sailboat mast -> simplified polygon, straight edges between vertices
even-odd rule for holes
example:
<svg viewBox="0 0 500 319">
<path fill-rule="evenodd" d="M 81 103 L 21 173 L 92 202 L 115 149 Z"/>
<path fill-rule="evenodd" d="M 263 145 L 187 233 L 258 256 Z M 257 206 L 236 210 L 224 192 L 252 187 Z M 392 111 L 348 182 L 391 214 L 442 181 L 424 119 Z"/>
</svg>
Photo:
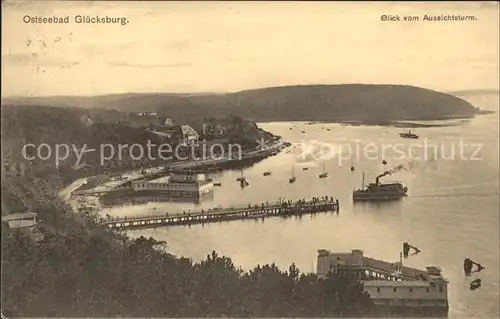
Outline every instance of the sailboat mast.
<svg viewBox="0 0 500 319">
<path fill-rule="evenodd" d="M 365 184 L 365 174 L 363 171 L 362 178 L 362 184 L 361 188 L 364 188 Z"/>
</svg>

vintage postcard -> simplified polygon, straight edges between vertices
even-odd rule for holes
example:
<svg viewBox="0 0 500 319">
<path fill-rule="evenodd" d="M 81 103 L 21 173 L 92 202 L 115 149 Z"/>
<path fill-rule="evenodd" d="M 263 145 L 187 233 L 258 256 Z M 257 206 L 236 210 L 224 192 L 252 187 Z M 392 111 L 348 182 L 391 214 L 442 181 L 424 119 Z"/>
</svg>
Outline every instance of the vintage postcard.
<svg viewBox="0 0 500 319">
<path fill-rule="evenodd" d="M 157 318 L 383 318 L 406 317 L 499 318 L 499 2 L 407 2 L 93 1 L 2 1 L 2 95 L 1 118 L 2 172 L 1 185 L 2 217 L 2 317 Z"/>
</svg>

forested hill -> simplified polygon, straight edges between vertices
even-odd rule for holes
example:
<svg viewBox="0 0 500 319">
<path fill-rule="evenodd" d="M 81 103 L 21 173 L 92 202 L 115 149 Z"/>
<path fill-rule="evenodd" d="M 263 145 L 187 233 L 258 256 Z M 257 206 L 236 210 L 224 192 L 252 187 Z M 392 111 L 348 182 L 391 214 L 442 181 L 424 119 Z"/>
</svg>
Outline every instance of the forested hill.
<svg viewBox="0 0 500 319">
<path fill-rule="evenodd" d="M 174 120 L 180 121 L 209 116 L 221 117 L 233 114 L 255 121 L 346 121 L 385 122 L 407 120 L 436 120 L 454 118 L 466 118 L 474 116 L 478 110 L 469 103 L 455 96 L 412 86 L 389 85 L 344 84 L 346 85 L 312 85 L 277 87 L 242 91 L 234 93 L 216 94 L 121 94 L 85 97 L 56 96 L 50 97 L 2 98 L 2 104 L 44 105 L 59 106 L 73 106 L 89 108 L 105 108 L 131 112 L 156 112 L 160 115 L 170 117 Z"/>
</svg>

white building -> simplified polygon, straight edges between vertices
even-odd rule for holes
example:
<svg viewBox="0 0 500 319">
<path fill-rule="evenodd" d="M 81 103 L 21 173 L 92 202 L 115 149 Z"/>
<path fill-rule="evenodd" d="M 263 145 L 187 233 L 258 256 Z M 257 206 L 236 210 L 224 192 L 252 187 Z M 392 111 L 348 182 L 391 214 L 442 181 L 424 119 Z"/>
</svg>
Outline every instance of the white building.
<svg viewBox="0 0 500 319">
<path fill-rule="evenodd" d="M 181 125 L 181 132 L 183 140 L 183 144 L 188 144 L 192 145 L 193 144 L 198 143 L 199 137 L 199 135 L 191 126 L 187 125 Z"/>
<path fill-rule="evenodd" d="M 164 123 L 164 126 L 170 128 L 172 128 L 174 126 L 174 122 L 169 118 L 167 118 Z"/>
<path fill-rule="evenodd" d="M 213 182 L 208 180 L 204 174 L 169 174 L 171 175 L 148 181 L 144 180 L 138 180 L 131 183 L 132 190 L 138 192 L 145 192 L 143 191 L 151 192 L 164 193 L 174 197 L 199 197 L 213 193 L 214 187 Z"/>
<path fill-rule="evenodd" d="M 434 267 L 427 267 L 425 271 L 404 266 L 401 262 L 391 263 L 363 256 L 363 251 L 353 249 L 351 253 L 331 253 L 326 250 L 318 250 L 317 273 L 319 277 L 324 277 L 330 272 L 343 276 L 351 276 L 363 282 L 364 291 L 368 293 L 376 306 L 405 308 L 414 307 L 423 308 L 442 309 L 447 311 L 448 307 L 447 294 L 447 280 L 443 278 L 440 268 Z"/>
</svg>

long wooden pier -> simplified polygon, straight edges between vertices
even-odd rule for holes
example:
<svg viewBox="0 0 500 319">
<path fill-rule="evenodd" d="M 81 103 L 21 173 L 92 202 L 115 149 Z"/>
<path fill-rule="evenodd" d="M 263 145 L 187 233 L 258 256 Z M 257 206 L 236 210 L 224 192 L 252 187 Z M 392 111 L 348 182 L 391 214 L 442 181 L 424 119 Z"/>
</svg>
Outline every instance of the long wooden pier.
<svg viewBox="0 0 500 319">
<path fill-rule="evenodd" d="M 270 205 L 251 206 L 232 208 L 223 208 L 206 211 L 202 211 L 183 214 L 177 214 L 170 217 L 168 213 L 160 214 L 162 215 L 139 217 L 112 219 L 105 220 L 100 223 L 111 229 L 155 228 L 153 227 L 172 226 L 200 224 L 235 220 L 253 219 L 282 216 L 299 216 L 305 214 L 312 214 L 320 212 L 339 212 L 339 203 L 337 199 L 336 201 L 324 201 L 308 202 L 304 204 L 290 204 L 286 203 Z"/>
</svg>

